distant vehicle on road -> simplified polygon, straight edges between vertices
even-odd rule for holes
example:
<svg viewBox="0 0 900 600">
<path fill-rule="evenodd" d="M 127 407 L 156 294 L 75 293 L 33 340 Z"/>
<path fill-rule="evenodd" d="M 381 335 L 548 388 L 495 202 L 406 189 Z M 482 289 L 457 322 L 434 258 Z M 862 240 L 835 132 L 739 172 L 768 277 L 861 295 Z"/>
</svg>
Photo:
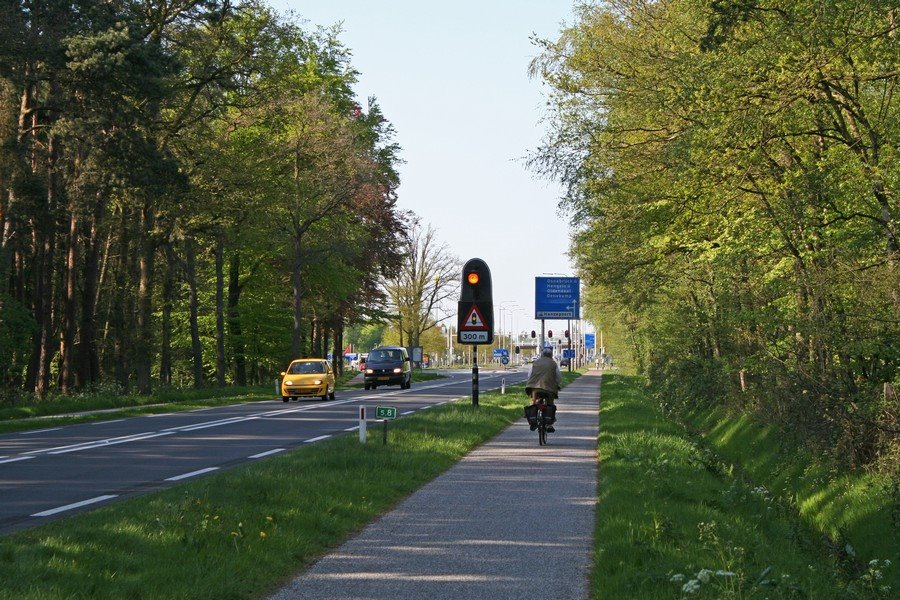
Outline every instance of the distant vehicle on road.
<svg viewBox="0 0 900 600">
<path fill-rule="evenodd" d="M 364 373 L 364 386 L 366 390 L 376 389 L 378 385 L 400 385 L 401 389 L 409 389 L 411 385 L 411 363 L 406 348 L 397 346 L 386 346 L 377 348 L 369 352 Z"/>
<path fill-rule="evenodd" d="M 297 400 L 301 397 L 319 397 L 323 400 L 335 400 L 335 378 L 332 367 L 327 360 L 319 358 L 305 358 L 292 361 L 286 371 L 282 373 L 281 393 L 283 402 L 287 402 L 292 399 Z"/>
</svg>

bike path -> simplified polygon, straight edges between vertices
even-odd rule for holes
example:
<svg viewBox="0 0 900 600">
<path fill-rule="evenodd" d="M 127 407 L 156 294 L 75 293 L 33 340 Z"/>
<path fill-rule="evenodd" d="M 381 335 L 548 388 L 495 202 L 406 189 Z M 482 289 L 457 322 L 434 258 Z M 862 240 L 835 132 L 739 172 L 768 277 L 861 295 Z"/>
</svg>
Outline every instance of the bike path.
<svg viewBox="0 0 900 600">
<path fill-rule="evenodd" d="M 425 486 L 271 596 L 271 600 L 317 599 L 399 600 L 411 598 L 448 599 L 587 599 L 597 493 L 597 449 L 600 371 L 590 371 L 559 392 L 557 432 L 549 435 L 549 445 L 541 447 L 523 418 L 458 462 L 455 466 Z"/>
</svg>

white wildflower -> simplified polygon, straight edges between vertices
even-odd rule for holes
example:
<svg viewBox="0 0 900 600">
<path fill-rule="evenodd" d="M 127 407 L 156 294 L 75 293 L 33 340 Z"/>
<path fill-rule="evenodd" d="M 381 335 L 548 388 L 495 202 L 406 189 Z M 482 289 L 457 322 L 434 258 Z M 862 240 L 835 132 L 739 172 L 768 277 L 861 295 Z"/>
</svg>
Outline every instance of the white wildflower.
<svg viewBox="0 0 900 600">
<path fill-rule="evenodd" d="M 715 573 L 716 576 L 725 577 L 731 577 L 735 576 L 735 573 L 730 571 L 721 570 L 717 570 Z"/>
<path fill-rule="evenodd" d="M 700 583 L 697 579 L 692 579 L 686 583 L 682 587 L 682 592 L 686 594 L 692 594 L 698 592 L 700 588 Z"/>
<path fill-rule="evenodd" d="M 671 576 L 670 581 L 671 582 L 675 583 L 683 581 L 685 579 L 685 575 L 680 573 Z"/>
<path fill-rule="evenodd" d="M 855 557 L 856 555 L 854 548 L 850 544 L 846 544 L 845 549 L 846 553 L 851 557 Z"/>
<path fill-rule="evenodd" d="M 696 574 L 696 578 L 701 582 L 705 584 L 705 583 L 709 583 L 711 574 L 712 576 L 712 571 L 707 569 L 703 569 Z"/>
<path fill-rule="evenodd" d="M 879 560 L 877 559 L 872 559 L 868 564 L 869 567 L 872 568 L 877 568 L 879 564 Z"/>
</svg>

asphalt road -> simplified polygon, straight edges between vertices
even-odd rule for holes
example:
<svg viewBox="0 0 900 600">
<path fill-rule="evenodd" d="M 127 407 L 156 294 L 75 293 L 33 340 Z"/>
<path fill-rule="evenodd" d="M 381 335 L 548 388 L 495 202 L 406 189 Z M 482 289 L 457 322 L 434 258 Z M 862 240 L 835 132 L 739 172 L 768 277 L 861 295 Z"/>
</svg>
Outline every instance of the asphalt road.
<svg viewBox="0 0 900 600">
<path fill-rule="evenodd" d="M 375 405 L 397 406 L 400 418 L 416 411 L 471 395 L 471 371 L 451 371 L 448 378 L 416 383 L 407 391 L 395 386 L 369 390 L 338 391 L 335 401 L 307 401 L 283 403 L 280 398 L 204 409 L 41 429 L 0 436 L 0 535 L 45 523 L 51 520 L 139 494 L 166 488 L 213 472 L 256 460 L 339 435 L 349 435 L 359 428 L 359 406 L 366 406 L 368 419 L 373 420 Z M 482 392 L 525 380 L 526 371 L 496 371 L 482 368 L 478 377 Z"/>
</svg>

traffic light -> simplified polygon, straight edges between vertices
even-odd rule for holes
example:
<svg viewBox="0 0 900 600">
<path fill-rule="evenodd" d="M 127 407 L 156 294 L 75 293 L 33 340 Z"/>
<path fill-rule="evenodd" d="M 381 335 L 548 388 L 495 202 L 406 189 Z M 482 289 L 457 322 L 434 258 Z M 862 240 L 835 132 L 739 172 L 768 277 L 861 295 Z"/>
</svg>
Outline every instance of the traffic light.
<svg viewBox="0 0 900 600">
<path fill-rule="evenodd" d="M 492 305 L 492 290 L 490 270 L 487 265 L 483 260 L 475 258 L 466 262 L 463 269 L 463 282 L 460 301 L 465 302 L 473 302 L 482 303 L 486 305 Z"/>
<path fill-rule="evenodd" d="M 466 262 L 462 271 L 460 295 L 458 306 L 457 338 L 459 343 L 466 344 L 490 344 L 493 340 L 493 311 L 491 274 L 488 266 L 482 259 L 474 258 Z"/>
<path fill-rule="evenodd" d="M 565 338 L 569 338 L 569 330 L 565 330 L 564 334 Z"/>
<path fill-rule="evenodd" d="M 552 330 L 548 330 L 548 337 L 550 338 L 554 337 L 553 336 Z"/>
<path fill-rule="evenodd" d="M 532 339 L 536 338 L 536 332 L 537 331 L 533 330 L 531 332 L 531 337 Z"/>
</svg>

